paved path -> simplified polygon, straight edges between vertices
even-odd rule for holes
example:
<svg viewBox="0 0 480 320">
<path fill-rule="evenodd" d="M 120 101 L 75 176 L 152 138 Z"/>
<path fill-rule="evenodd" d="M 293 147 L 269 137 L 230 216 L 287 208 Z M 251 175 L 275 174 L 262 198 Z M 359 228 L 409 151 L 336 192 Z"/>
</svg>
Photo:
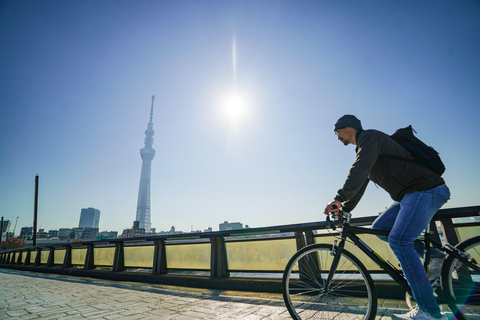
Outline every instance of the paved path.
<svg viewBox="0 0 480 320">
<path fill-rule="evenodd" d="M 123 319 L 173 319 L 177 320 L 210 319 L 247 319 L 257 320 L 290 319 L 281 296 L 274 294 L 252 293 L 199 289 L 130 282 L 122 282 L 49 274 L 45 274 L 5 269 L 0 269 L 0 319 Z M 379 301 L 377 320 L 389 320 L 392 313 L 405 312 L 407 308 L 404 301 Z"/>
</svg>

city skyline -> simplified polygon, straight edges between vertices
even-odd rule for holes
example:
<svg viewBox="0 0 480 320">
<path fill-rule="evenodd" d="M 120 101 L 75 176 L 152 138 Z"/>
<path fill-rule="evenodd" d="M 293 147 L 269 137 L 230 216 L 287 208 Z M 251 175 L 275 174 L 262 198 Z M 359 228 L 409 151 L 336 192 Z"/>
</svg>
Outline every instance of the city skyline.
<svg viewBox="0 0 480 320">
<path fill-rule="evenodd" d="M 241 222 L 234 222 L 224 221 L 218 223 L 218 230 L 213 227 L 209 226 L 203 230 L 197 229 L 194 230 L 192 224 L 190 230 L 177 230 L 175 226 L 171 226 L 169 230 L 157 230 L 153 226 L 151 233 L 174 233 L 207 232 L 227 230 L 249 228 L 248 225 Z M 101 229 L 94 227 L 83 227 L 79 224 L 78 228 L 74 226 L 61 228 L 40 228 L 37 232 L 41 230 L 45 232 L 56 231 L 67 229 L 71 230 L 76 229 L 90 228 L 94 228 L 98 229 L 99 233 L 106 232 L 117 232 L 121 234 L 122 231 L 129 229 L 132 227 L 127 227 L 122 230 L 116 230 L 107 228 Z M 20 227 L 20 230 L 11 230 L 11 226 L 7 233 L 14 233 L 14 236 L 20 236 L 22 229 L 32 229 L 32 226 L 24 226 Z M 10 221 L 6 220 L 4 223 L 4 229 L 8 228 L 7 225 Z M 6 235 L 5 231 L 3 233 L 3 239 Z M 135 224 L 136 220 L 132 222 Z M 225 226 L 231 226 L 227 228 Z"/>
<path fill-rule="evenodd" d="M 39 175 L 38 229 L 68 228 L 77 225 L 81 208 L 98 208 L 101 212 L 100 230 L 121 230 L 132 227 L 138 201 L 141 166 L 137 151 L 144 140 L 149 97 L 155 94 L 155 162 L 151 169 L 150 224 L 158 230 L 204 230 L 225 221 L 239 221 L 254 227 L 323 221 L 323 209 L 343 183 L 356 155 L 353 146 L 344 147 L 333 134 L 333 123 L 344 114 L 355 114 L 365 127 L 392 134 L 396 129 L 412 125 L 420 139 L 438 151 L 447 168 L 443 176 L 453 195 L 444 208 L 478 205 L 480 167 L 476 164 L 480 154 L 476 141 L 480 139 L 477 121 L 480 117 L 480 59 L 480 2 L 418 1 L 388 2 L 377 0 L 367 2 L 345 1 L 172 1 L 26 1 L 2 1 L 0 12 L 0 145 L 3 151 L 0 161 L 0 215 L 13 222 L 19 216 L 17 229 L 33 225 L 35 174 Z M 352 215 L 358 217 L 375 215 L 393 202 L 386 192 L 371 183 Z"/>
</svg>

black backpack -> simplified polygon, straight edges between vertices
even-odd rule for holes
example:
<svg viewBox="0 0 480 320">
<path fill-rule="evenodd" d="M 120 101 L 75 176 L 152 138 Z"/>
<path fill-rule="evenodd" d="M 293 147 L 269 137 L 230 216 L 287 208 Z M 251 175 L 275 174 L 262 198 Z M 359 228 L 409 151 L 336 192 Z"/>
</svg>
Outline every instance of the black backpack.
<svg viewBox="0 0 480 320">
<path fill-rule="evenodd" d="M 437 174 L 441 176 L 445 171 L 445 167 L 442 161 L 439 156 L 438 152 L 432 147 L 428 146 L 416 137 L 413 132 L 417 133 L 410 124 L 408 127 L 402 128 L 397 130 L 391 137 L 394 140 L 407 150 L 415 159 L 417 163 L 424 166 L 428 168 Z"/>
</svg>

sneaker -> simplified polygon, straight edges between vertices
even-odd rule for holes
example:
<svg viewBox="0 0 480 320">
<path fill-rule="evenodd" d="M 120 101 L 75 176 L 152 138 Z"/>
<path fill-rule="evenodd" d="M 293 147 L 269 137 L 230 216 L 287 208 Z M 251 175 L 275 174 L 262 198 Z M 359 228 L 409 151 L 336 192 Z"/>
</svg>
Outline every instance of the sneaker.
<svg viewBox="0 0 480 320">
<path fill-rule="evenodd" d="M 448 320 L 448 318 L 443 314 L 438 318 L 422 310 L 417 306 L 417 307 L 413 309 L 409 312 L 406 314 L 393 314 L 392 317 L 393 320 L 437 320 L 435 319 L 442 320 Z"/>
<path fill-rule="evenodd" d="M 429 279 L 431 282 L 435 282 L 436 280 L 440 278 L 442 267 L 445 260 L 445 256 L 438 258 L 433 258 L 430 260 L 429 269 Z"/>
</svg>

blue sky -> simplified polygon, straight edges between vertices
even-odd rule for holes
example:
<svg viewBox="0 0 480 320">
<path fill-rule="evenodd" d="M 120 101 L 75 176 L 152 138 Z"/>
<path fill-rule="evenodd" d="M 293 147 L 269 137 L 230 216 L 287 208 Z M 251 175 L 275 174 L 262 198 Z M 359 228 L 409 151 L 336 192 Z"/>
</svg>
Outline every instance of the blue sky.
<svg viewBox="0 0 480 320">
<path fill-rule="evenodd" d="M 151 193 L 152 226 L 160 230 L 203 230 L 228 220 L 256 227 L 324 220 L 322 210 L 343 184 L 354 157 L 354 147 L 344 147 L 333 134 L 333 124 L 343 113 L 357 114 L 365 128 L 374 128 L 390 133 L 411 123 L 421 139 L 438 150 L 448 169 L 444 175 L 453 197 L 444 207 L 479 205 L 480 73 L 480 5 L 478 1 L 169 1 L 60 1 L 4 0 L 0 2 L 0 214 L 14 223 L 18 215 L 17 234 L 22 226 L 33 226 L 34 176 L 40 175 L 38 226 L 47 230 L 78 226 L 81 208 L 92 207 L 101 210 L 100 229 L 121 231 L 135 220 L 141 164 L 140 154 L 148 122 L 152 95 L 156 96 L 153 121 L 155 157 L 152 162 Z M 387 193 L 371 184 L 353 215 L 362 216 L 375 215 L 391 203 Z M 234 121 L 224 115 L 224 100 L 234 89 L 247 103 L 247 115 Z"/>
</svg>

